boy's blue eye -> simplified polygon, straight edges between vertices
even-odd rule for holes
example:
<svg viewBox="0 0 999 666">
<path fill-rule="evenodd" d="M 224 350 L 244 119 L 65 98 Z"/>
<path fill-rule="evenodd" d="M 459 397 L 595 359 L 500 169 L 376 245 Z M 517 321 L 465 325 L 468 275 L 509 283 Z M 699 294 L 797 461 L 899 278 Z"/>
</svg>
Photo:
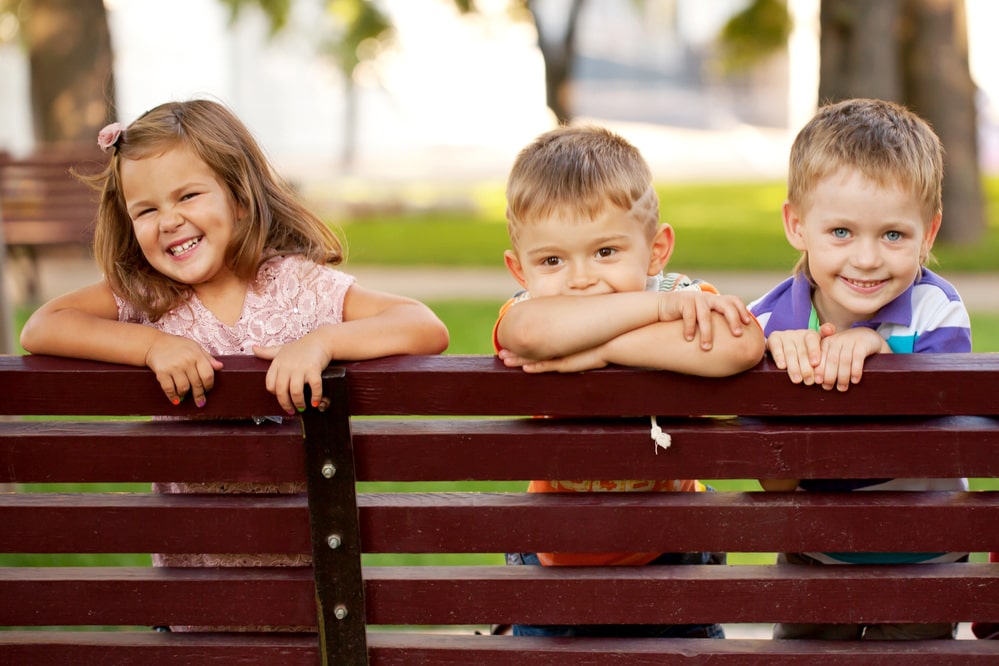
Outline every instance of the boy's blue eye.
<svg viewBox="0 0 999 666">
<path fill-rule="evenodd" d="M 901 232 L 897 231 L 889 231 L 885 233 L 885 238 L 889 241 L 893 242 L 901 240 L 903 236 Z"/>
<path fill-rule="evenodd" d="M 849 235 L 849 231 L 844 228 L 837 228 L 832 231 L 832 233 L 835 237 L 839 239 L 846 239 Z"/>
</svg>

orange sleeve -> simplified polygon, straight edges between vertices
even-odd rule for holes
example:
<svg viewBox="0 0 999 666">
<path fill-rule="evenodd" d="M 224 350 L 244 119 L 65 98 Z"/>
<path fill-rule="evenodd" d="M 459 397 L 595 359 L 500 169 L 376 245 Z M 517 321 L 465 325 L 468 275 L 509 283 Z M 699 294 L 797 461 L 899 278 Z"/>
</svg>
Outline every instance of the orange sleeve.
<svg viewBox="0 0 999 666">
<path fill-rule="evenodd" d="M 502 305 L 499 311 L 496 322 L 494 324 L 492 335 L 493 344 L 494 348 L 494 352 L 498 352 L 502 348 L 498 341 L 497 335 L 499 323 L 516 301 L 516 297 L 510 299 Z"/>
</svg>

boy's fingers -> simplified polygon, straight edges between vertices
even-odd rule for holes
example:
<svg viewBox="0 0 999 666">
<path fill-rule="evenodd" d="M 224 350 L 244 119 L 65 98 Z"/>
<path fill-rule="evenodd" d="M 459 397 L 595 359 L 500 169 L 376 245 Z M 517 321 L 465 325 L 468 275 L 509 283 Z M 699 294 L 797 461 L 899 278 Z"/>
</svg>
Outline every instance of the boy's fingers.
<svg viewBox="0 0 999 666">
<path fill-rule="evenodd" d="M 808 335 L 805 339 L 805 350 L 810 364 L 814 367 L 818 367 L 821 363 L 822 355 L 821 341 L 819 337 L 814 335 Z"/>
</svg>

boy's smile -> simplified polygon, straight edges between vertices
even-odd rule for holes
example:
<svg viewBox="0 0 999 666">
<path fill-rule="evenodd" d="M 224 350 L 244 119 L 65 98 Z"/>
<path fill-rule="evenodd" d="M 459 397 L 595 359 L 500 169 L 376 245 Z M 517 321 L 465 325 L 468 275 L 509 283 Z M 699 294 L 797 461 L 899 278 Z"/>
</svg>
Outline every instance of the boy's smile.
<svg viewBox="0 0 999 666">
<path fill-rule="evenodd" d="M 658 226 L 654 237 L 650 239 L 644 226 L 627 211 L 611 206 L 591 221 L 575 221 L 562 216 L 525 224 L 520 228 L 515 250 L 505 252 L 506 265 L 517 281 L 535 297 L 562 295 L 587 295 L 646 290 L 646 277 L 659 273 L 667 261 L 673 245 L 672 229 L 667 225 Z"/>
<path fill-rule="evenodd" d="M 784 207 L 785 232 L 792 246 L 807 253 L 808 269 L 815 284 L 813 302 L 821 322 L 835 324 L 838 330 L 843 330 L 858 322 L 869 320 L 882 308 L 907 290 L 917 278 L 923 261 L 931 248 L 940 224 L 939 214 L 929 222 L 925 220 L 919 199 L 912 192 L 893 185 L 879 185 L 854 169 L 842 169 L 820 180 L 801 211 L 787 202 Z"/>
</svg>

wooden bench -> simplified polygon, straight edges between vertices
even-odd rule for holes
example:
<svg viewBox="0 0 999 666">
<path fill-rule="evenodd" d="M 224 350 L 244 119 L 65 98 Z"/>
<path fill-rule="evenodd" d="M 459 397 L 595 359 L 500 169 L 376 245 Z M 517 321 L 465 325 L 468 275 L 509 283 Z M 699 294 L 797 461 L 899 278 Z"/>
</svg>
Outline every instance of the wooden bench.
<svg viewBox="0 0 999 666">
<path fill-rule="evenodd" d="M 38 301 L 38 252 L 40 248 L 62 245 L 89 246 L 98 204 L 98 196 L 69 172 L 74 166 L 88 172 L 99 171 L 106 158 L 95 145 L 80 146 L 73 144 L 66 146 L 47 146 L 24 157 L 16 158 L 5 152 L 0 152 L 0 220 L 2 224 L 2 241 L 16 254 L 20 254 L 27 260 L 26 291 L 30 300 Z"/>
<path fill-rule="evenodd" d="M 999 472 L 999 355 L 888 355 L 870 360 L 863 382 L 844 395 L 793 385 L 768 361 L 740 376 L 721 380 L 618 368 L 576 375 L 526 375 L 487 357 L 400 357 L 330 367 L 324 380 L 331 407 L 279 425 L 231 421 L 59 421 L 48 415 L 194 415 L 221 417 L 274 413 L 275 400 L 263 390 L 266 364 L 249 358 L 227 358 L 205 409 L 170 406 L 147 370 L 44 357 L 0 357 L 0 414 L 43 417 L 0 423 L 0 482 L 303 481 L 310 486 L 306 496 L 23 493 L 0 495 L 0 553 L 313 552 L 316 566 L 297 569 L 200 569 L 8 566 L 0 568 L 0 625 L 15 627 L 121 625 L 129 631 L 93 632 L 19 629 L 0 632 L 0 663 L 459 665 L 543 664 L 996 664 L 999 641 L 845 642 L 665 639 L 556 639 L 474 635 L 491 623 L 696 623 L 991 621 L 999 620 L 999 565 L 984 563 L 807 569 L 769 565 L 583 568 L 504 567 L 502 552 L 632 550 L 762 552 L 809 550 L 894 551 L 999 550 L 999 494 L 992 492 L 850 493 L 846 494 L 749 492 L 552 495 L 461 491 L 404 484 L 443 481 L 521 481 L 532 478 L 970 477 L 996 477 Z M 149 626 L 174 625 L 318 625 L 318 634 L 157 633 Z M 489 563 L 466 566 L 444 560 L 401 566 L 372 559 L 389 554 L 486 553 Z M 657 448 L 649 436 L 649 413 L 673 439 L 669 449 Z"/>
</svg>

